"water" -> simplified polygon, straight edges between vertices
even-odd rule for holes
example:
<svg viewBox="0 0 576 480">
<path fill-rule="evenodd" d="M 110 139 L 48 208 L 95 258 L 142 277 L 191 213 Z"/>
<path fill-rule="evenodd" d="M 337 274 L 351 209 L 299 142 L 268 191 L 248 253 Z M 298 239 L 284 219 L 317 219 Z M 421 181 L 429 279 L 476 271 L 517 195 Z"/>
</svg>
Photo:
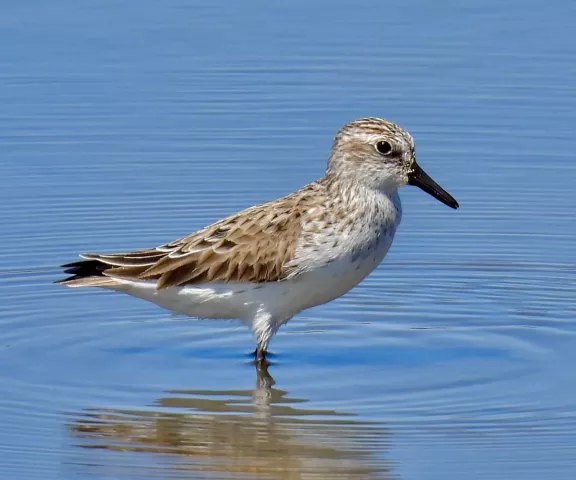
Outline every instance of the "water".
<svg viewBox="0 0 576 480">
<path fill-rule="evenodd" d="M 95 2 L 63 0 L 59 2 L 8 2 L 0 17 L 0 323 L 0 477 L 14 479 L 290 478 L 517 479 L 572 479 L 576 474 L 576 303 L 574 156 L 576 45 L 573 39 L 576 6 L 571 2 L 403 2 L 293 2 L 283 5 L 266 2 L 183 1 Z M 57 267 L 82 251 L 119 251 L 161 244 L 244 207 L 288 193 L 322 174 L 333 134 L 342 123 L 364 115 L 384 116 L 400 123 L 415 135 L 420 164 L 461 203 L 454 212 L 415 188 L 403 188 L 404 218 L 388 258 L 369 278 L 343 298 L 300 314 L 274 338 L 271 348 L 276 355 L 268 375 L 256 373 L 246 357 L 254 342 L 246 329 L 237 323 L 182 319 L 143 301 L 104 291 L 66 289 L 51 282 L 61 277 Z"/>
</svg>

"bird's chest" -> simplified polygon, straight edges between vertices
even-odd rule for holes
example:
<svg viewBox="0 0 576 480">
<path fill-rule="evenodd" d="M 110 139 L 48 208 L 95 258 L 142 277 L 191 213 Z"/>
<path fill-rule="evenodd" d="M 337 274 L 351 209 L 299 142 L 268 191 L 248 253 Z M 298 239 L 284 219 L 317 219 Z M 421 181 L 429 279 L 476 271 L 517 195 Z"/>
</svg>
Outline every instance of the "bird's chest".
<svg viewBox="0 0 576 480">
<path fill-rule="evenodd" d="M 298 249 L 291 278 L 297 286 L 299 298 L 307 307 L 327 302 L 342 295 L 356 285 L 370 273 L 383 259 L 390 247 L 401 217 L 401 209 L 398 197 L 375 196 L 359 206 L 352 206 L 347 209 L 346 215 L 335 216 L 331 221 L 319 226 L 312 223 L 304 225 L 305 234 L 301 237 L 301 243 Z"/>
<path fill-rule="evenodd" d="M 376 233 L 370 238 L 362 242 L 356 242 L 337 251 L 333 251 L 322 260 L 318 259 L 313 268 L 299 276 L 297 281 L 301 295 L 301 300 L 305 300 L 306 306 L 312 306 L 330 301 L 342 295 L 362 281 L 366 276 L 376 268 L 385 256 L 391 245 L 395 230 L 389 230 Z"/>
<path fill-rule="evenodd" d="M 365 234 L 361 240 L 352 241 L 349 245 L 343 245 L 340 251 L 336 252 L 326 265 L 320 269 L 322 273 L 334 279 L 337 279 L 350 288 L 349 283 L 353 286 L 360 281 L 367 275 L 380 263 L 387 253 L 392 243 L 395 232 L 395 229 L 380 229 L 373 227 L 369 235 Z"/>
<path fill-rule="evenodd" d="M 333 213 L 329 221 L 319 227 L 313 224 L 304 226 L 305 233 L 301 238 L 301 243 L 298 249 L 296 261 L 303 270 L 309 270 L 317 269 L 329 271 L 348 271 L 352 268 L 362 271 L 375 263 L 377 265 L 385 255 L 390 247 L 401 218 L 401 208 L 398 196 L 391 198 L 383 195 L 373 199 L 369 202 L 365 201 L 361 207 L 350 206 L 345 213 Z"/>
</svg>

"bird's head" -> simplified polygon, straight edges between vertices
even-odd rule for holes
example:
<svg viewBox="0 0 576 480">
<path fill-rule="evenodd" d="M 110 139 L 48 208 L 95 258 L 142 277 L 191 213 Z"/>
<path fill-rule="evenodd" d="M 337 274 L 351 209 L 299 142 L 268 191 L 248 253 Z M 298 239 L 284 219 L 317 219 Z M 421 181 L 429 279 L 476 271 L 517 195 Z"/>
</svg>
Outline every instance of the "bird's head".
<svg viewBox="0 0 576 480">
<path fill-rule="evenodd" d="M 391 194 L 400 186 L 408 184 L 417 186 L 451 208 L 457 209 L 459 205 L 456 200 L 425 173 L 416 161 L 414 142 L 410 134 L 399 126 L 385 119 L 370 117 L 352 121 L 341 128 L 336 135 L 328 164 L 327 173 L 341 178 L 363 183 L 368 186 Z"/>
</svg>

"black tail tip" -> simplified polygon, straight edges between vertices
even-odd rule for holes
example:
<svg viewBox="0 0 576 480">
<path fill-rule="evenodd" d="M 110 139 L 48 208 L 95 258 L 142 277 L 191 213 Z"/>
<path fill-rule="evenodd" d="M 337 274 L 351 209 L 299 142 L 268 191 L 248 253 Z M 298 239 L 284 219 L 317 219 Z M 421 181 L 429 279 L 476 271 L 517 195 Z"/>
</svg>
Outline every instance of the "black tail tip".
<svg viewBox="0 0 576 480">
<path fill-rule="evenodd" d="M 71 276 L 57 280 L 53 283 L 59 284 L 63 284 L 72 280 L 76 280 L 81 278 L 99 276 L 104 276 L 104 271 L 111 267 L 98 260 L 82 260 L 61 265 L 63 272 Z"/>
</svg>

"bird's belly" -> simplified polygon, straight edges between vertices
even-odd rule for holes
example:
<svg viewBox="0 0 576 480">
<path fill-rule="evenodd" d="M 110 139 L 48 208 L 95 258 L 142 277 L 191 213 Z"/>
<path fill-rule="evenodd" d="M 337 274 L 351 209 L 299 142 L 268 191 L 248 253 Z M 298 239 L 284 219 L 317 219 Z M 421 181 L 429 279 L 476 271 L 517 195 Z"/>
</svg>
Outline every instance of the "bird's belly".
<svg viewBox="0 0 576 480">
<path fill-rule="evenodd" d="M 300 310 L 325 303 L 341 296 L 361 282 L 364 278 L 377 267 L 386 254 L 390 245 L 386 244 L 355 259 L 348 257 L 332 261 L 323 267 L 303 274 L 294 280 L 293 290 L 298 293 L 294 298 L 294 302 L 300 305 Z"/>
<path fill-rule="evenodd" d="M 157 290 L 154 282 L 145 282 L 121 281 L 115 289 L 148 300 L 172 311 L 196 317 L 213 318 L 238 318 L 250 323 L 258 311 L 264 310 L 270 313 L 273 317 L 287 319 L 302 310 L 328 302 L 341 296 L 362 281 L 381 261 L 390 247 L 390 241 L 355 256 L 344 256 L 328 262 L 323 266 L 317 266 L 294 277 L 283 281 L 257 284 L 251 283 L 213 283 Z"/>
<path fill-rule="evenodd" d="M 239 318 L 243 320 L 252 318 L 255 313 L 261 305 L 263 299 L 269 296 L 267 285 L 273 284 L 212 283 L 156 290 L 156 282 L 142 282 L 122 281 L 114 289 L 149 301 L 174 312 L 196 317 L 207 318 L 219 318 L 226 319 Z"/>
</svg>

